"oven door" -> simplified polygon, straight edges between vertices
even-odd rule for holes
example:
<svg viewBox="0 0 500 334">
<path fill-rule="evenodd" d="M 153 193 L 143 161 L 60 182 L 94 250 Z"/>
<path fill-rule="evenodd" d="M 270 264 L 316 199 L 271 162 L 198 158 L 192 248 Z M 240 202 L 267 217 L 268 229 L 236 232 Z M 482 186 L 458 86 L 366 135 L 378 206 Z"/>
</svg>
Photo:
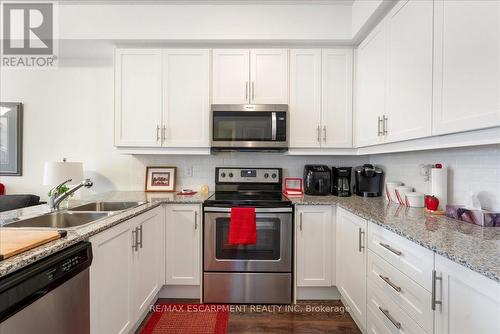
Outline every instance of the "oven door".
<svg viewBox="0 0 500 334">
<path fill-rule="evenodd" d="M 228 241 L 230 218 L 230 208 L 206 207 L 204 211 L 204 271 L 241 272 L 291 272 L 292 268 L 292 208 L 256 208 L 257 241 L 255 245 L 230 245 Z"/>
</svg>

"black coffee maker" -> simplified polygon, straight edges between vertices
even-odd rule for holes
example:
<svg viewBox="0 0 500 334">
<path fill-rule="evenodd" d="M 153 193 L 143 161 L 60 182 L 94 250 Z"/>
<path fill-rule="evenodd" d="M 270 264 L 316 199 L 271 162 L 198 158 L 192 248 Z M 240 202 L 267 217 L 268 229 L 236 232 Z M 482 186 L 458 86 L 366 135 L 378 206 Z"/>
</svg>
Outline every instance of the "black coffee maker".
<svg viewBox="0 0 500 334">
<path fill-rule="evenodd" d="M 355 192 L 358 196 L 369 197 L 378 197 L 382 195 L 383 181 L 383 170 L 370 164 L 364 164 L 363 166 L 359 166 L 354 169 L 355 177 Z"/>
<path fill-rule="evenodd" d="M 304 188 L 305 194 L 310 195 L 318 195 L 322 196 L 330 194 L 331 182 L 331 172 L 329 167 L 324 165 L 304 165 Z"/>
<path fill-rule="evenodd" d="M 332 194 L 336 196 L 343 197 L 347 197 L 351 196 L 351 175 L 352 167 L 332 167 Z"/>
</svg>

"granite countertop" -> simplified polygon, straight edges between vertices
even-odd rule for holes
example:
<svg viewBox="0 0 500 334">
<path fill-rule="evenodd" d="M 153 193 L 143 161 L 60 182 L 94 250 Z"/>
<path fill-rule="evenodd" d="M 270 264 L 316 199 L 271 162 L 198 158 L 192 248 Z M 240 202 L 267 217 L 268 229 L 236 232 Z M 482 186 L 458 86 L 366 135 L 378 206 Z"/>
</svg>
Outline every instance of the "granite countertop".
<svg viewBox="0 0 500 334">
<path fill-rule="evenodd" d="M 423 209 L 409 208 L 386 202 L 382 197 L 374 198 L 323 196 L 306 196 L 299 198 L 291 198 L 293 205 L 337 205 L 369 221 L 379 225 L 401 236 L 471 269 L 495 281 L 500 282 L 500 228 L 489 227 L 485 228 L 445 217 L 426 214 Z M 140 191 L 134 192 L 111 192 L 93 196 L 80 200 L 71 202 L 69 208 L 84 203 L 95 201 L 144 201 L 148 203 L 135 208 L 118 213 L 85 226 L 69 231 L 66 237 L 46 244 L 0 262 L 0 278 L 14 271 L 65 248 L 84 240 L 100 232 L 153 208 L 165 203 L 180 204 L 202 204 L 211 194 L 205 195 L 198 193 L 192 196 L 180 196 L 173 193 L 147 193 Z M 14 218 L 26 218 L 49 212 L 47 204 L 23 209 L 0 213 L 0 225 Z"/>
<path fill-rule="evenodd" d="M 500 227 L 483 227 L 437 215 L 426 214 L 423 209 L 410 208 L 387 202 L 381 197 L 375 198 L 323 196 L 305 196 L 301 198 L 290 198 L 295 205 L 337 205 L 361 217 L 437 253 L 451 260 L 500 283 Z"/>
<path fill-rule="evenodd" d="M 97 201 L 129 201 L 148 202 L 132 209 L 117 213 L 111 216 L 81 227 L 75 229 L 69 230 L 66 237 L 53 241 L 2 261 L 0 261 L 0 278 L 65 248 L 71 246 L 113 226 L 165 203 L 180 204 L 201 204 L 212 194 L 204 194 L 198 193 L 191 196 L 184 196 L 173 193 L 148 193 L 141 191 L 131 191 L 129 192 L 112 192 L 96 195 L 79 200 L 70 201 L 69 208 L 85 203 Z M 1 226 L 13 219 L 23 219 L 44 214 L 50 212 L 47 204 L 4 212 L 0 212 L 0 233 L 4 227 Z"/>
</svg>

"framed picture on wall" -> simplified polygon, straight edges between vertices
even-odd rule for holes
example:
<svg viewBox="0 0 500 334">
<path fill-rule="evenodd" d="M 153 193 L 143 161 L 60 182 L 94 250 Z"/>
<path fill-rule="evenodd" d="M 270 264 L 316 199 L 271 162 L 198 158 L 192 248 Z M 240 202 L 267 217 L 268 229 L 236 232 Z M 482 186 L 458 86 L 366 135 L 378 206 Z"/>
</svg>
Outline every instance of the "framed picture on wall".
<svg viewBox="0 0 500 334">
<path fill-rule="evenodd" d="M 145 192 L 175 192 L 175 181 L 176 167 L 146 167 L 146 177 Z"/>
<path fill-rule="evenodd" d="M 22 176 L 22 141 L 23 107 L 22 103 L 8 103 L 0 102 L 0 175 L 9 176 Z"/>
</svg>

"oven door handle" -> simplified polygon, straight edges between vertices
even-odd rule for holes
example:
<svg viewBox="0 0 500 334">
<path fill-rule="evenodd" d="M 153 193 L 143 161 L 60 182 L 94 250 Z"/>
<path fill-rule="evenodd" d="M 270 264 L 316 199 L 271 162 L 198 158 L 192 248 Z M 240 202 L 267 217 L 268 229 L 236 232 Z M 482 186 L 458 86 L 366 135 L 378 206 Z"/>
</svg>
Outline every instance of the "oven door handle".
<svg viewBox="0 0 500 334">
<path fill-rule="evenodd" d="M 293 212 L 293 208 L 291 207 L 285 207 L 281 208 L 256 208 L 255 211 L 257 213 L 289 213 Z M 203 211 L 207 213 L 212 212 L 218 212 L 229 213 L 231 212 L 231 208 L 219 207 L 205 207 Z"/>
</svg>

